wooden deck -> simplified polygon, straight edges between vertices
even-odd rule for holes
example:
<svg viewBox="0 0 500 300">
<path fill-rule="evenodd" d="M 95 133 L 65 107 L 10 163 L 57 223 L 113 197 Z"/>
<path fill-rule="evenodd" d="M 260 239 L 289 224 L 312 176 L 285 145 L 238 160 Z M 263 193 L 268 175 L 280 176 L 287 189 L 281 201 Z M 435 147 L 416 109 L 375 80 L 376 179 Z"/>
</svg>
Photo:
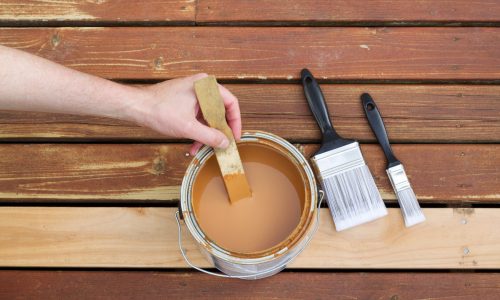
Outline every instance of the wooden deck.
<svg viewBox="0 0 500 300">
<path fill-rule="evenodd" d="M 179 197 L 179 187 L 190 157 L 186 157 L 188 141 L 168 139 L 148 129 L 111 119 L 53 114 L 0 111 L 0 299 L 31 298 L 45 299 L 90 298 L 180 299 L 184 298 L 331 299 L 499 299 L 500 287 L 500 1 L 473 0 L 413 1 L 298 0 L 250 1 L 210 0 L 94 0 L 90 1 L 0 0 L 0 44 L 18 48 L 82 71 L 129 84 L 147 84 L 200 72 L 215 74 L 240 100 L 244 129 L 268 130 L 291 141 L 307 156 L 315 151 L 320 134 L 307 106 L 298 78 L 303 67 L 309 68 L 321 82 L 333 120 L 341 135 L 360 140 L 365 157 L 390 212 L 386 218 L 340 233 L 335 232 L 327 208 L 323 208 L 321 227 L 311 244 L 285 271 L 273 277 L 253 282 L 215 278 L 188 269 L 178 250 L 174 213 Z M 426 223 L 406 230 L 385 172 L 385 159 L 367 124 L 358 98 L 362 92 L 372 93 L 382 113 L 396 154 L 402 160 L 427 217 Z M 208 267 L 185 230 L 188 253 L 198 265 Z"/>
</svg>

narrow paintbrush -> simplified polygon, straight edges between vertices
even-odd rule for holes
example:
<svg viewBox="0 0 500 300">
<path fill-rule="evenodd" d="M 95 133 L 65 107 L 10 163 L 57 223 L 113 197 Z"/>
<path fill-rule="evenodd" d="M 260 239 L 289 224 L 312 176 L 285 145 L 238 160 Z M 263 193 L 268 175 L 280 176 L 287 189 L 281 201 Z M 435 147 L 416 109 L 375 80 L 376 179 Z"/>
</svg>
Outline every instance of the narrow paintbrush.
<svg viewBox="0 0 500 300">
<path fill-rule="evenodd" d="M 303 69 L 301 75 L 302 82 L 308 103 L 322 133 L 323 141 L 319 150 L 311 159 L 321 181 L 335 225 L 337 232 L 387 215 L 387 210 L 363 157 L 358 142 L 341 138 L 335 131 L 330 121 L 327 107 L 321 89 L 311 73 L 307 69 Z"/>
<path fill-rule="evenodd" d="M 370 95 L 366 93 L 361 95 L 362 104 L 370 126 L 379 142 L 388 161 L 387 170 L 386 170 L 392 186 L 396 194 L 404 219 L 406 227 L 409 227 L 419 223 L 425 221 L 425 217 L 420 207 L 415 194 L 410 184 L 402 164 L 395 156 L 392 151 L 382 118 L 374 101 Z"/>
</svg>

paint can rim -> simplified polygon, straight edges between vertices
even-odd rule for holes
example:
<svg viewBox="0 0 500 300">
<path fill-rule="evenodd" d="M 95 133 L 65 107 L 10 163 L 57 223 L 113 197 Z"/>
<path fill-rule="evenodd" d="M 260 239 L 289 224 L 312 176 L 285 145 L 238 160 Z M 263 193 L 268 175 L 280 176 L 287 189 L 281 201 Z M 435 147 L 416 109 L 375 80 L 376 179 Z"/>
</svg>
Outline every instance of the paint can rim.
<svg viewBox="0 0 500 300">
<path fill-rule="evenodd" d="M 247 254 L 227 251 L 208 239 L 203 232 L 196 220 L 191 200 L 192 189 L 197 173 L 207 159 L 213 155 L 213 148 L 206 146 L 203 147 L 192 160 L 187 169 L 181 187 L 181 193 L 180 206 L 184 221 L 190 233 L 195 239 L 198 244 L 209 253 L 214 256 L 225 261 L 242 265 L 249 265 L 268 262 L 276 259 L 285 255 L 294 248 L 300 246 L 302 241 L 306 238 L 314 226 L 315 214 L 315 210 L 317 209 L 318 191 L 314 174 L 307 160 L 297 148 L 283 138 L 267 132 L 259 131 L 245 131 L 241 140 L 243 142 L 255 142 L 264 141 L 278 146 L 277 150 L 286 149 L 286 153 L 280 152 L 284 154 L 296 164 L 301 172 L 305 175 L 304 184 L 306 190 L 303 216 L 301 216 L 301 221 L 287 239 L 275 246 L 260 252 Z M 293 256 L 288 260 L 293 260 Z M 308 204 L 306 208 L 306 201 Z"/>
</svg>

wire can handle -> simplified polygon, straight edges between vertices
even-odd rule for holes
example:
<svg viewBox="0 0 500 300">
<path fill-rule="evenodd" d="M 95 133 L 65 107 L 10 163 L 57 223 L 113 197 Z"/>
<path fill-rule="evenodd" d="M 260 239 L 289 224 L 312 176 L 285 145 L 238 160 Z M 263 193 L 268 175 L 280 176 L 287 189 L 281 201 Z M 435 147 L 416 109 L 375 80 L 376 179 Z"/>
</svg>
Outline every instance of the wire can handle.
<svg viewBox="0 0 500 300">
<path fill-rule="evenodd" d="M 249 275 L 228 275 L 220 273 L 209 271 L 199 267 L 193 264 L 189 259 L 183 247 L 182 240 L 182 232 L 179 213 L 179 210 L 176 210 L 175 216 L 178 228 L 178 243 L 179 249 L 183 258 L 188 265 L 194 269 L 206 274 L 218 277 L 229 278 L 245 279 L 254 278 L 258 276 L 278 270 L 286 266 L 286 265 L 290 260 L 280 264 L 270 269 L 253 274 Z M 303 248 L 295 255 L 292 259 L 301 253 L 307 246 L 312 239 L 319 227 L 320 221 L 320 211 L 321 205 L 324 199 L 324 192 L 321 190 L 319 190 L 319 202 L 317 207 L 316 222 L 315 226 L 312 232 L 306 241 Z"/>
</svg>

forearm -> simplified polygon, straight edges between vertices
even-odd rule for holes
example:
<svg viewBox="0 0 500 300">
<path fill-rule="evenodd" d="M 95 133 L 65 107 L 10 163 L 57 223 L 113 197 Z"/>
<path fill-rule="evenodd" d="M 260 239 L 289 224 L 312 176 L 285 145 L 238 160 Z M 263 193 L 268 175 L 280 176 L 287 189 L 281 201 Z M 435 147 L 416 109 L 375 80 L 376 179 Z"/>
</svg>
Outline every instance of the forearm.
<svg viewBox="0 0 500 300">
<path fill-rule="evenodd" d="M 142 100 L 143 94 L 141 89 L 120 84 L 64 67 L 55 63 L 21 51 L 0 46 L 0 110 L 16 110 L 50 112 L 102 116 L 137 122 L 140 106 L 136 103 Z"/>
<path fill-rule="evenodd" d="M 229 142 L 225 134 L 204 124 L 193 87 L 195 81 L 208 75 L 202 73 L 187 77 L 174 79 L 141 88 L 124 85 L 70 69 L 36 56 L 17 50 L 0 46 L 0 110 L 36 111 L 101 116 L 130 121 L 150 128 L 169 137 L 180 138 L 189 138 L 195 140 L 190 152 L 194 154 L 202 143 L 215 147 L 226 148 Z M 241 136 L 241 119 L 237 98 L 228 90 L 219 84 L 219 88 L 226 110 L 226 117 L 236 139 Z"/>
</svg>

